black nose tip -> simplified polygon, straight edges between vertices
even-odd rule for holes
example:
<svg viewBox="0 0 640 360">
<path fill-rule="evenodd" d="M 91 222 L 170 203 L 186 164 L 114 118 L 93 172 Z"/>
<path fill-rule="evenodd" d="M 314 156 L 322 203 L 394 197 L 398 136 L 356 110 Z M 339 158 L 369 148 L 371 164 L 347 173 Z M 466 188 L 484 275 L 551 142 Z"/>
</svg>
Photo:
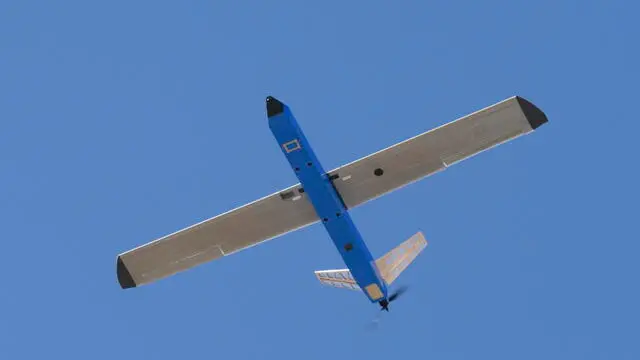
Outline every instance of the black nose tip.
<svg viewBox="0 0 640 360">
<path fill-rule="evenodd" d="M 266 101 L 267 113 L 268 117 L 276 116 L 284 111 L 284 104 L 277 99 L 271 96 L 267 96 Z"/>
</svg>

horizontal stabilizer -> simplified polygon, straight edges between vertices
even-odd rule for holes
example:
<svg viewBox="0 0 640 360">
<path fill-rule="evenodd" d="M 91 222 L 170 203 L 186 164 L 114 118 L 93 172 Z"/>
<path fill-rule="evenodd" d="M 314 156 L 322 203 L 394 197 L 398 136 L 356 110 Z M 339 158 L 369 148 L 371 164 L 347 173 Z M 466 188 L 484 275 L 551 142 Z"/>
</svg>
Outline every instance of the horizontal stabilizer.
<svg viewBox="0 0 640 360">
<path fill-rule="evenodd" d="M 377 260 L 376 263 L 382 277 L 389 286 L 409 265 L 427 245 L 427 241 L 422 233 L 418 232 L 407 240 Z"/>
<path fill-rule="evenodd" d="M 345 288 L 353 290 L 360 290 L 360 288 L 356 282 L 348 269 L 341 269 L 339 270 L 329 270 L 315 271 L 316 276 L 321 283 L 325 285 L 341 288 Z"/>
</svg>

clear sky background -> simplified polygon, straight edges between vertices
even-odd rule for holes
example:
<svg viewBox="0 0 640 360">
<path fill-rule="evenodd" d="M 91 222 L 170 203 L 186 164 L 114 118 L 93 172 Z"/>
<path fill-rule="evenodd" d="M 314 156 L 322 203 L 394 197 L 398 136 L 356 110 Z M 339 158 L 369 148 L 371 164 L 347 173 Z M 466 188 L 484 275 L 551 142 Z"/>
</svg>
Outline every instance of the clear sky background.
<svg viewBox="0 0 640 360">
<path fill-rule="evenodd" d="M 492 359 L 640 359 L 640 318 L 638 205 L 639 51 L 638 6 L 634 1 L 191 1 L 104 1 L 0 1 L 0 208 L 1 240 L 0 359 Z M 397 282 L 411 287 L 374 330 L 368 327 L 379 311 L 360 293 L 320 286 L 312 271 L 344 267 L 324 228 L 318 224 L 145 287 L 121 291 L 115 274 L 116 254 L 296 183 L 295 178 L 268 129 L 264 105 L 266 95 L 274 95 L 291 106 L 326 169 L 333 168 L 514 95 L 526 97 L 545 111 L 551 121 L 529 136 L 522 137 L 354 210 L 352 215 L 376 258 L 421 229 L 431 244 Z"/>
</svg>

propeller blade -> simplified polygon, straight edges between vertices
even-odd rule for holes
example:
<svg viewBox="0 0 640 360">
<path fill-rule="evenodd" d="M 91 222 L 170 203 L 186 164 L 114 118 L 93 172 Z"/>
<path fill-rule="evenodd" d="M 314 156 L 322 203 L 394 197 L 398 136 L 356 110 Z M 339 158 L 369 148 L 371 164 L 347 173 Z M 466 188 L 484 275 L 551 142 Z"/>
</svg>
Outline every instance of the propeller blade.
<svg viewBox="0 0 640 360">
<path fill-rule="evenodd" d="M 393 302 L 395 300 L 400 296 L 407 291 L 407 287 L 400 287 L 396 292 L 389 296 L 388 300 L 389 302 Z"/>
</svg>

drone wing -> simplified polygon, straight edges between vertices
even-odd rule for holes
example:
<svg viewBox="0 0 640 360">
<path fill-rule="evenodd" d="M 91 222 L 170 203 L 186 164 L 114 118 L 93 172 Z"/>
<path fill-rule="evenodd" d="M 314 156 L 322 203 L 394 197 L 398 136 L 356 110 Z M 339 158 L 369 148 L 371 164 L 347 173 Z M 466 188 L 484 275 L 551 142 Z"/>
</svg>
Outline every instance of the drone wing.
<svg viewBox="0 0 640 360">
<path fill-rule="evenodd" d="M 198 265 L 236 252 L 272 238 L 314 223 L 318 220 L 315 211 L 298 184 L 291 187 L 179 231 L 119 255 L 117 261 L 117 273 L 119 282 L 122 288 L 129 288 L 152 282 Z"/>
<path fill-rule="evenodd" d="M 547 121 L 546 115 L 535 106 L 521 97 L 513 97 L 499 103 L 427 132 L 329 172 L 330 177 L 347 207 L 352 208 L 405 185 L 442 170 L 453 164 L 499 144 L 531 132 Z M 233 253 L 319 221 L 314 209 L 301 189 L 300 183 L 291 187 L 169 235 L 119 255 L 117 259 L 117 274 L 121 288 L 130 288 L 149 283 L 195 266 Z"/>
<path fill-rule="evenodd" d="M 447 167 L 495 146 L 531 132 L 548 121 L 546 115 L 534 105 L 521 97 L 513 97 L 392 146 L 329 172 L 331 178 L 335 179 L 334 184 L 349 209 L 427 176 L 443 170 Z"/>
</svg>

